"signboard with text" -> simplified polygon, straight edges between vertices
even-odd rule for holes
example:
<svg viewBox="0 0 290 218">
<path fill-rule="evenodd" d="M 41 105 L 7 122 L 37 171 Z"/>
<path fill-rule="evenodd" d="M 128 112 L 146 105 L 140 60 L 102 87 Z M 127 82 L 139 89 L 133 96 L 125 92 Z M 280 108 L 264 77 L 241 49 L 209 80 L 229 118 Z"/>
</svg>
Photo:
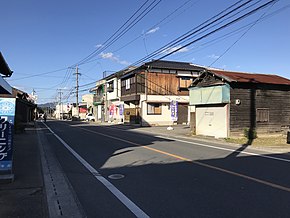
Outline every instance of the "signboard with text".
<svg viewBox="0 0 290 218">
<path fill-rule="evenodd" d="M 12 163 L 13 147 L 13 143 L 14 121 L 15 115 L 16 99 L 14 98 L 0 98 L 0 172 L 3 171 L 7 171 L 12 170 Z"/>
<path fill-rule="evenodd" d="M 120 104 L 119 107 L 119 115 L 123 116 L 124 114 L 124 104 Z"/>
<path fill-rule="evenodd" d="M 172 121 L 177 121 L 178 117 L 178 101 L 176 101 L 172 100 L 170 103 L 170 107 L 171 117 Z"/>
</svg>

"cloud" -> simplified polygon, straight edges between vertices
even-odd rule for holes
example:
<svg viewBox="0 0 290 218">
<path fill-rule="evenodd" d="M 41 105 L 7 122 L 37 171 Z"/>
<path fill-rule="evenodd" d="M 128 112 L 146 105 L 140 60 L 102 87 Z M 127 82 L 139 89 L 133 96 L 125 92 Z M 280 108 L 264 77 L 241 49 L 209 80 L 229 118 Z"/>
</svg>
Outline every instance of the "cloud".
<svg viewBox="0 0 290 218">
<path fill-rule="evenodd" d="M 154 28 L 146 32 L 146 34 L 151 34 L 156 32 L 161 28 L 157 27 L 155 28 Z"/>
<path fill-rule="evenodd" d="M 127 61 L 123 60 L 120 60 L 120 58 L 116 56 L 111 52 L 105 53 L 101 52 L 103 53 L 100 54 L 101 58 L 105 59 L 109 59 L 110 60 L 118 63 L 124 65 L 130 65 L 131 63 Z"/>
<path fill-rule="evenodd" d="M 186 47 L 185 47 L 181 49 L 180 49 L 181 47 L 182 46 L 178 46 L 174 47 L 168 48 L 162 51 L 162 53 L 164 53 L 168 54 L 172 52 L 176 51 L 176 53 L 183 53 L 188 51 L 190 50 Z M 178 50 L 179 48 L 180 50 Z"/>
<path fill-rule="evenodd" d="M 107 53 L 103 53 L 103 52 L 100 54 L 101 58 L 106 59 L 116 60 L 117 57 L 115 57 L 114 58 L 113 53 L 109 52 Z"/>
<path fill-rule="evenodd" d="M 206 57 L 213 59 L 218 59 L 220 56 L 213 54 L 209 55 Z"/>
<path fill-rule="evenodd" d="M 94 46 L 97 48 L 103 47 L 103 45 L 102 44 L 98 44 Z"/>
</svg>

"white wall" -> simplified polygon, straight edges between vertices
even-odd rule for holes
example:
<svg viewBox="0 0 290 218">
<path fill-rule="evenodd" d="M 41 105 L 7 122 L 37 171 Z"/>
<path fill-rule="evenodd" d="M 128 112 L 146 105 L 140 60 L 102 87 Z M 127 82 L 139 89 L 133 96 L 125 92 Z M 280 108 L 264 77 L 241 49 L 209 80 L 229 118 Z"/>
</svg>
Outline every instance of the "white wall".
<svg viewBox="0 0 290 218">
<path fill-rule="evenodd" d="M 109 92 L 105 93 L 107 94 L 107 100 L 111 100 L 119 98 L 120 96 L 121 91 L 119 91 L 121 87 L 120 86 L 119 81 L 120 83 L 120 79 L 118 82 L 117 78 L 113 78 L 113 79 L 107 81 L 107 84 L 106 84 L 108 88 L 108 83 L 113 81 L 113 84 L 114 88 L 113 92 Z"/>
</svg>

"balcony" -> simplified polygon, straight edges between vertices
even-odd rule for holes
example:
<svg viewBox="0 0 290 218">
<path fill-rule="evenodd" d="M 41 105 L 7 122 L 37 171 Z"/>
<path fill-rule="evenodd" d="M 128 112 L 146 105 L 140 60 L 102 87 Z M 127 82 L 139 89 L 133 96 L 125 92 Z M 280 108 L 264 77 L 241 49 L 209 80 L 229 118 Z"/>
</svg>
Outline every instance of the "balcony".
<svg viewBox="0 0 290 218">
<path fill-rule="evenodd" d="M 93 103 L 96 107 L 96 105 L 100 105 L 104 104 L 104 96 L 102 95 L 97 95 L 93 97 Z"/>
</svg>

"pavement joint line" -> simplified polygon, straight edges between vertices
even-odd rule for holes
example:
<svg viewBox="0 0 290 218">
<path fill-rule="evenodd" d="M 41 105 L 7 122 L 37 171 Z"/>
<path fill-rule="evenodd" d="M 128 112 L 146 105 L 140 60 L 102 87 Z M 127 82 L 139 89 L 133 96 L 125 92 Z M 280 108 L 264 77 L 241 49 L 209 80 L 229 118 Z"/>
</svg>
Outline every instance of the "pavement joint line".
<svg viewBox="0 0 290 218">
<path fill-rule="evenodd" d="M 215 167 L 215 166 L 203 163 L 202 162 L 193 160 L 177 155 L 167 152 L 157 149 L 142 145 L 131 141 L 118 138 L 119 137 L 112 136 L 94 131 L 79 127 L 79 128 L 84 130 L 90 132 L 104 136 L 120 141 L 139 146 L 145 149 L 160 153 L 164 155 L 172 157 L 181 160 L 198 165 L 215 170 L 225 173 L 242 178 L 259 183 L 267 186 L 281 190 L 288 192 L 290 192 L 290 188 L 280 185 L 263 180 L 259 179 L 249 176 L 232 171 L 224 169 L 219 167 Z M 189 143 L 191 142 L 183 141 Z M 290 160 L 286 160 L 289 161 L 290 163 Z M 178 140 L 181 141 L 183 140 Z M 213 147 L 215 146 L 210 146 Z"/>
<path fill-rule="evenodd" d="M 149 218 L 149 216 L 133 202 L 119 190 L 110 182 L 105 178 L 94 168 L 87 162 L 75 151 L 60 137 L 49 127 L 44 123 L 44 124 L 47 128 L 64 146 L 82 165 L 99 181 L 126 207 L 137 217 L 144 218 Z M 82 130 L 84 128 L 78 127 Z"/>
</svg>

